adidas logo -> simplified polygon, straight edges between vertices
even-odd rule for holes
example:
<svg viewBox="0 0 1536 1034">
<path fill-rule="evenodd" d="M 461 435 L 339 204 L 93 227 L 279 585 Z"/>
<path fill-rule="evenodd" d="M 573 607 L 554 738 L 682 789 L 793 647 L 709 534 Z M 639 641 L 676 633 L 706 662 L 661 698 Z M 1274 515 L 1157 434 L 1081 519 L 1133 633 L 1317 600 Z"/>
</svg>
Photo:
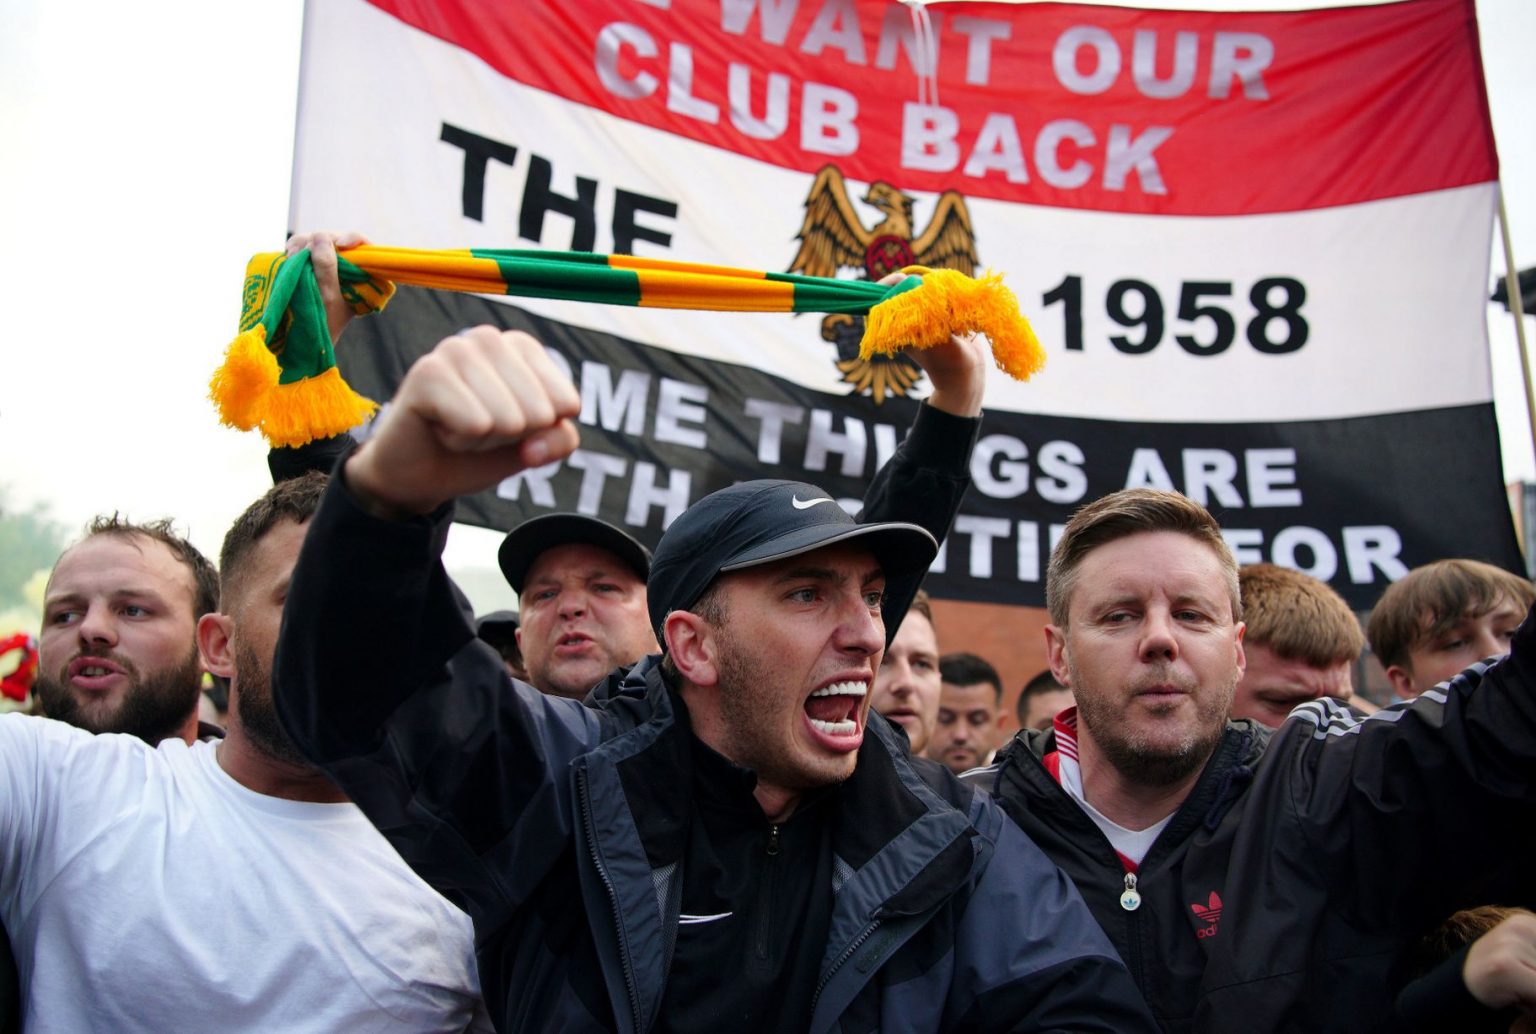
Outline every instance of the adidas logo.
<svg viewBox="0 0 1536 1034">
<path fill-rule="evenodd" d="M 1197 938 L 1207 938 L 1216 935 L 1223 908 L 1222 900 L 1216 892 L 1212 890 L 1206 906 L 1193 902 L 1190 907 L 1196 917 L 1204 921 L 1208 926 L 1196 930 Z"/>
</svg>

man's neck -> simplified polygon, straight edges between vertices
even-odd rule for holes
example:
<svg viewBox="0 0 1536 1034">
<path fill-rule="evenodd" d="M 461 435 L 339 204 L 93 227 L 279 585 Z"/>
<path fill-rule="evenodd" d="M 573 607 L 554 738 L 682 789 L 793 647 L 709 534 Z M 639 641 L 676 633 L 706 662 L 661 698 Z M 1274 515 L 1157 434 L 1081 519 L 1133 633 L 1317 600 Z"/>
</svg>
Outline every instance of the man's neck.
<svg viewBox="0 0 1536 1034">
<path fill-rule="evenodd" d="M 238 730 L 238 724 L 233 721 L 225 739 L 218 744 L 216 755 L 219 765 L 231 778 L 253 792 L 281 799 L 318 803 L 345 803 L 349 799 L 330 779 L 313 767 L 279 760 L 262 752 Z"/>
<path fill-rule="evenodd" d="M 197 711 L 195 707 L 185 721 L 172 735 L 181 739 L 189 745 L 197 743 L 200 723 Z"/>
<path fill-rule="evenodd" d="M 677 691 L 677 698 L 682 704 L 680 716 L 697 740 L 716 754 L 735 765 L 740 764 L 731 757 L 730 741 L 724 721 L 715 708 L 706 706 L 708 702 L 698 688 L 684 681 Z M 802 796 L 802 791 L 777 786 L 764 781 L 759 777 L 752 791 L 758 805 L 770 823 L 777 824 L 788 820 L 794 812 Z"/>
<path fill-rule="evenodd" d="M 759 781 L 753 791 L 754 796 L 769 822 L 776 825 L 787 821 L 794 813 L 802 796 L 801 792 L 774 786 Z"/>
<path fill-rule="evenodd" d="M 1104 757 L 1090 740 L 1082 736 L 1079 729 L 1078 749 L 1084 799 L 1109 820 L 1129 830 L 1142 830 L 1154 825 L 1177 810 L 1190 793 L 1203 770 L 1203 763 L 1189 775 L 1174 783 L 1166 785 L 1151 785 L 1128 778 Z"/>
</svg>

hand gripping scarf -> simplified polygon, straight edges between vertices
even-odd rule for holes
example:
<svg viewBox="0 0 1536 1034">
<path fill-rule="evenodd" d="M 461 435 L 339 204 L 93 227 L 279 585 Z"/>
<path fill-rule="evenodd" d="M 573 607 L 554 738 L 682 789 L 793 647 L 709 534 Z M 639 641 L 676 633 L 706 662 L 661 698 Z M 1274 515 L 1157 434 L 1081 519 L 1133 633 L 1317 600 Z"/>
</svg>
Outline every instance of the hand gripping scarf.
<svg viewBox="0 0 1536 1034">
<path fill-rule="evenodd" d="M 907 267 L 912 276 L 892 285 L 618 255 L 532 250 L 425 250 L 366 245 L 338 252 L 342 293 L 358 315 L 380 310 L 393 293 L 395 282 L 445 290 L 663 308 L 725 311 L 842 313 L 867 316 L 860 357 L 938 345 L 958 334 L 986 334 L 1000 370 L 1023 381 L 1043 366 L 1044 352 L 1011 291 L 994 272 L 975 279 L 953 270 Z M 309 251 L 293 255 L 261 254 L 248 264 L 240 328 L 209 388 L 223 423 L 242 430 L 259 429 L 273 446 L 294 446 L 337 434 L 363 423 L 378 406 L 351 389 L 340 376 Z"/>
</svg>

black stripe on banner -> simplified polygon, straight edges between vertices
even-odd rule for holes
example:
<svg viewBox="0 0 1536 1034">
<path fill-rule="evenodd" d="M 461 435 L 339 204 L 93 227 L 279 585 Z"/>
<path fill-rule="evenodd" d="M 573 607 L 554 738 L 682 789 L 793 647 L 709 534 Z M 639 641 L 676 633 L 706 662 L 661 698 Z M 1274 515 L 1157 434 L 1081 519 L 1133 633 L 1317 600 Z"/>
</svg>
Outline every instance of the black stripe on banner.
<svg viewBox="0 0 1536 1034">
<path fill-rule="evenodd" d="M 1079 505 L 1129 484 L 1175 488 L 1211 507 L 1242 562 L 1274 561 L 1327 579 L 1356 609 L 1368 609 L 1389 581 L 1421 563 L 1452 556 L 1480 558 L 1518 572 L 1523 568 L 1504 491 L 1493 408 L 1486 404 L 1350 419 L 1244 424 L 1115 422 L 988 411 L 972 469 L 974 484 L 927 587 L 939 597 L 1031 606 L 1043 606 L 1043 578 L 1054 535 Z M 338 349 L 343 372 L 356 389 L 381 401 L 389 396 L 412 361 L 457 327 L 486 322 L 530 332 L 567 363 L 584 397 L 582 449 L 555 469 L 526 473 L 459 504 L 460 521 L 505 530 L 538 513 L 575 510 L 598 514 L 654 545 L 666 521 L 702 495 L 739 480 L 772 475 L 816 482 L 838 498 L 855 500 L 910 424 L 916 403 L 897 398 L 877 407 L 870 399 L 811 391 L 760 370 L 690 357 L 541 318 L 520 309 L 470 296 L 403 288 L 384 315 L 356 321 Z"/>
</svg>

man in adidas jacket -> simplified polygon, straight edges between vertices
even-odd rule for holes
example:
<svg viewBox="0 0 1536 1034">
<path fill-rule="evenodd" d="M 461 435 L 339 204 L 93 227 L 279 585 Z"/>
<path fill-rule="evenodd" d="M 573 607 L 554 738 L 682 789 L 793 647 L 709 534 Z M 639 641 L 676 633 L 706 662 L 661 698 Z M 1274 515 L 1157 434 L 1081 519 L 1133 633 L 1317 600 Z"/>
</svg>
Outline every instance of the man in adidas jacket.
<svg viewBox="0 0 1536 1034">
<path fill-rule="evenodd" d="M 1474 667 L 1412 702 L 1360 720 L 1330 699 L 1301 704 L 1278 731 L 1227 716 L 1244 660 L 1236 564 L 1214 520 L 1202 507 L 1172 492 L 1127 489 L 1087 505 L 1069 522 L 1052 556 L 1048 576 L 1048 652 L 1055 676 L 1074 691 L 1078 706 L 1057 719 L 1054 730 L 1020 734 L 990 767 L 966 777 L 997 795 L 1007 813 L 1070 875 L 1124 959 L 1166 1031 L 1389 1031 L 1395 994 L 1411 975 L 1411 950 L 1423 934 L 1459 908 L 1489 902 L 1530 903 L 1529 851 L 1515 850 L 1536 798 L 1536 632 L 1527 620 L 1506 660 Z"/>
<path fill-rule="evenodd" d="M 972 794 L 938 765 L 908 758 L 900 740 L 867 706 L 875 668 L 959 502 L 984 379 L 978 346 L 955 341 L 922 358 L 935 387 L 911 434 L 869 492 L 867 515 L 912 517 L 920 524 L 856 523 L 818 489 L 794 482 L 751 482 L 709 495 L 678 517 L 657 548 L 648 587 L 652 623 L 668 651 L 610 679 L 586 704 L 548 697 L 508 679 L 494 654 L 476 641 L 439 560 L 452 499 L 573 449 L 578 396 L 530 337 L 478 328 L 447 340 L 411 370 L 375 435 L 344 463 L 308 537 L 288 597 L 276 676 L 280 712 L 297 743 L 346 789 L 414 867 L 475 918 L 482 983 L 501 1030 L 741 1031 L 1151 1030 L 1151 1024 L 1126 972 L 1066 878 L 981 794 Z"/>
</svg>

